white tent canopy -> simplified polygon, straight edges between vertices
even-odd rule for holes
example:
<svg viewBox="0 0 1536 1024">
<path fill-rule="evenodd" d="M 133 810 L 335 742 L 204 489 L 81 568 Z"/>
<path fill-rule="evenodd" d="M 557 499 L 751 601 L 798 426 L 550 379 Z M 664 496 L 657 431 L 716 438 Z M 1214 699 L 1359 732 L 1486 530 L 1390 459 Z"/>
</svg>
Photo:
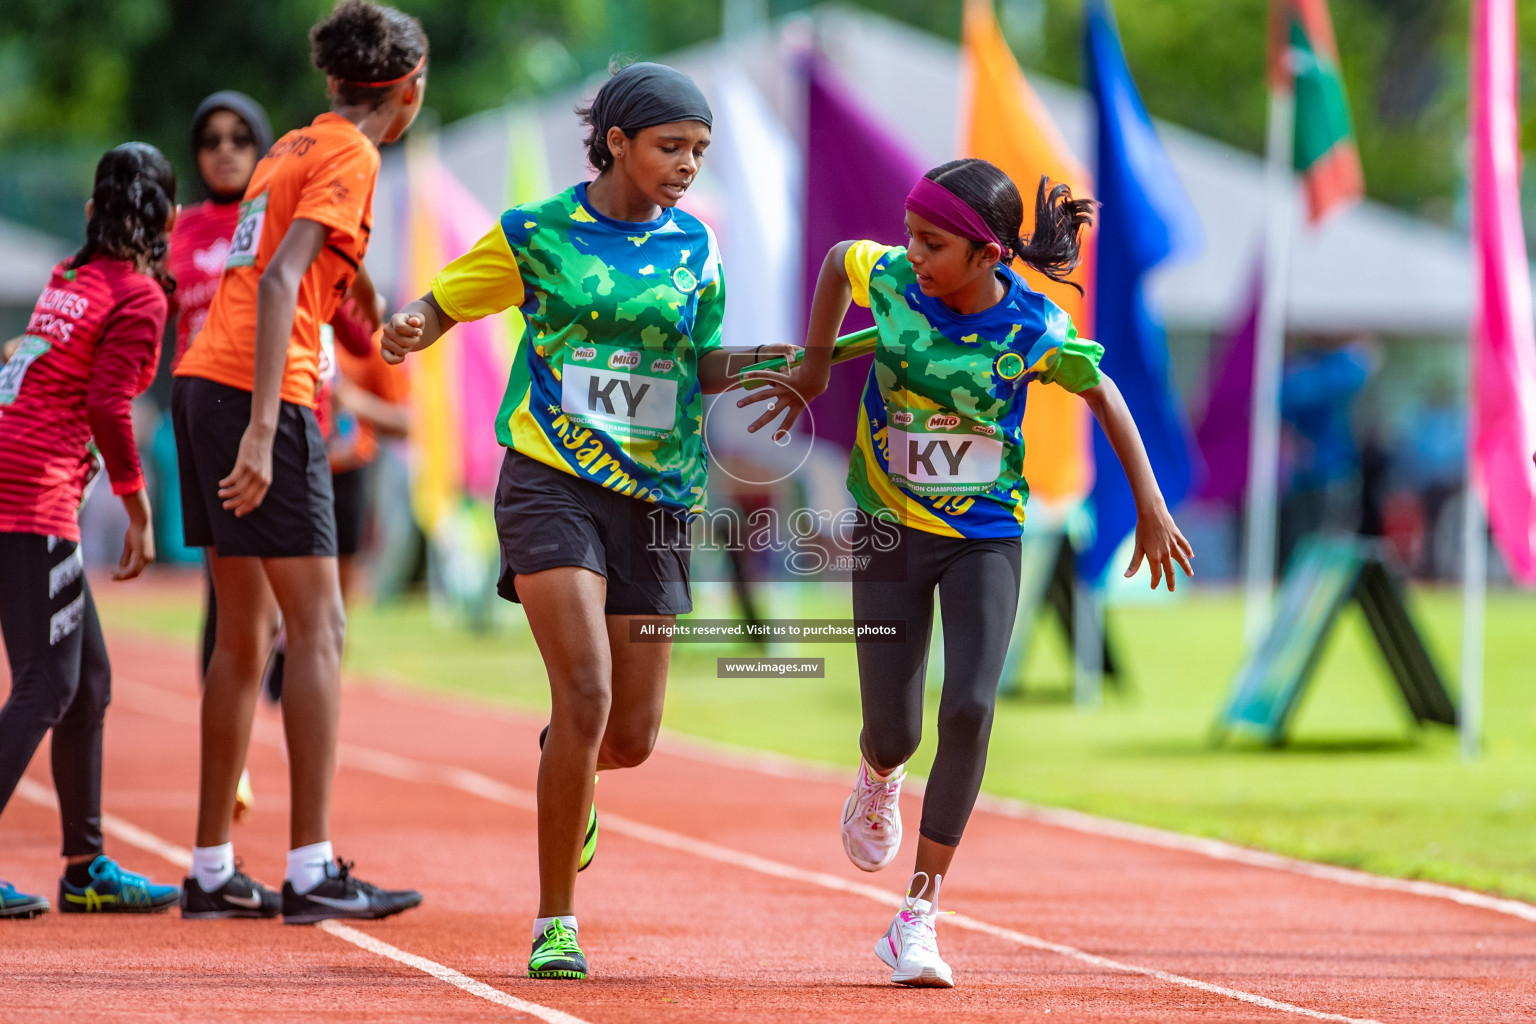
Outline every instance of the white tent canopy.
<svg viewBox="0 0 1536 1024">
<path fill-rule="evenodd" d="M 0 219 L 0 305 L 32 307 L 47 282 L 53 267 L 70 251 L 62 240 L 9 220 Z"/>
<path fill-rule="evenodd" d="M 728 65 L 754 83 L 791 133 L 798 134 L 804 114 L 795 57 L 814 39 L 867 111 L 924 162 L 936 164 L 955 156 L 959 139 L 960 55 L 956 44 L 865 11 L 831 6 L 729 42 L 711 42 L 665 58 L 693 75 L 710 96 L 716 95 L 715 68 Z M 1288 321 L 1293 330 L 1345 331 L 1366 329 L 1405 334 L 1464 334 L 1471 318 L 1472 274 L 1469 248 L 1464 235 L 1367 200 L 1312 231 L 1299 218 Z M 1158 130 L 1202 220 L 1206 247 L 1194 260 L 1158 272 L 1153 291 L 1173 329 L 1213 330 L 1231 321 L 1247 300 L 1257 275 L 1264 199 L 1263 163 L 1259 157 L 1160 120 Z M 445 128 L 440 149 L 447 165 L 491 211 L 504 206 L 511 108 L 483 113 Z M 558 184 L 588 177 L 574 105 L 594 91 L 595 81 L 514 111 L 541 127 L 551 181 Z M 1091 159 L 1092 105 L 1085 92 L 1033 75 L 1031 81 L 1071 148 L 1086 165 Z M 388 204 L 378 204 L 374 252 L 385 252 L 394 232 Z M 706 161 L 700 192 L 709 195 L 710 164 Z M 393 267 L 382 267 L 377 276 L 389 281 Z M 389 162 L 385 175 L 399 173 L 398 161 Z"/>
</svg>

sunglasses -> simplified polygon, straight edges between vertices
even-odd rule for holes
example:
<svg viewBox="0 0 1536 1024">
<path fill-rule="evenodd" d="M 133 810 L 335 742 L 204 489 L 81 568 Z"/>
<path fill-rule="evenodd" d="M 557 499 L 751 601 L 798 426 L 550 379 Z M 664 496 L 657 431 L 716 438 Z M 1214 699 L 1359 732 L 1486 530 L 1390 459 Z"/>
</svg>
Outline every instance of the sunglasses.
<svg viewBox="0 0 1536 1024">
<path fill-rule="evenodd" d="M 199 149 L 210 152 L 218 150 L 223 143 L 227 142 L 237 149 L 255 148 L 256 141 L 253 135 L 248 133 L 237 133 L 228 135 L 208 133 L 201 136 L 198 141 Z"/>
</svg>

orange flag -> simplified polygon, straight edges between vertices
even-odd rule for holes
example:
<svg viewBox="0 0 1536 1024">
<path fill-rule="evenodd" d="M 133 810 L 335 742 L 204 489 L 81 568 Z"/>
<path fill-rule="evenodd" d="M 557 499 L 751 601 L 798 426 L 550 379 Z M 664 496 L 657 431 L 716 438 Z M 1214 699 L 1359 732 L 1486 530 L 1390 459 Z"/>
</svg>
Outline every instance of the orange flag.
<svg viewBox="0 0 1536 1024">
<path fill-rule="evenodd" d="M 1075 195 L 1092 195 L 1088 171 L 1076 161 L 1021 71 L 1002 34 L 990 0 L 967 0 L 963 26 L 962 89 L 963 154 L 988 160 L 1010 176 L 1023 193 L 1025 213 L 1024 233 L 1032 229 L 1033 200 L 1040 175 L 1070 185 Z M 1030 385 L 1023 425 L 1025 448 L 1024 472 L 1032 496 L 1056 505 L 1080 500 L 1092 485 L 1091 425 L 1086 403 L 1059 387 Z M 1016 264 L 1031 287 L 1047 295 L 1069 314 L 1080 336 L 1093 338 L 1090 300 L 1073 289 Z M 1071 278 L 1088 290 L 1091 280 L 1091 246 L 1085 236 L 1084 259 Z"/>
</svg>

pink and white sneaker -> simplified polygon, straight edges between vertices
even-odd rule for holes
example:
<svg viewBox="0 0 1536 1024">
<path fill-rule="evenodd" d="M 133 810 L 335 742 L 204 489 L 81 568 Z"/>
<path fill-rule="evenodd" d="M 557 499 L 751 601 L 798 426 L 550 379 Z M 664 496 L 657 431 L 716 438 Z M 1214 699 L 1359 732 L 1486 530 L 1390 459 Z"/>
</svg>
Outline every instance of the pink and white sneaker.
<svg viewBox="0 0 1536 1024">
<path fill-rule="evenodd" d="M 937 898 L 942 876 L 933 876 L 930 899 L 919 898 L 928 890 L 930 879 L 925 872 L 917 872 L 912 878 L 901 910 L 893 920 L 887 932 L 877 943 L 875 951 L 880 960 L 892 969 L 891 982 L 912 987 L 954 987 L 953 974 L 950 967 L 941 957 L 937 948 L 935 924 Z M 923 879 L 922 887 L 913 892 L 919 877 Z"/>
<path fill-rule="evenodd" d="M 844 804 L 841 831 L 845 851 L 854 865 L 867 872 L 877 871 L 888 865 L 897 855 L 902 836 L 902 826 L 899 808 L 900 787 L 905 775 L 903 768 L 898 768 L 886 779 L 878 779 L 861 760 L 860 771 L 853 791 Z"/>
</svg>

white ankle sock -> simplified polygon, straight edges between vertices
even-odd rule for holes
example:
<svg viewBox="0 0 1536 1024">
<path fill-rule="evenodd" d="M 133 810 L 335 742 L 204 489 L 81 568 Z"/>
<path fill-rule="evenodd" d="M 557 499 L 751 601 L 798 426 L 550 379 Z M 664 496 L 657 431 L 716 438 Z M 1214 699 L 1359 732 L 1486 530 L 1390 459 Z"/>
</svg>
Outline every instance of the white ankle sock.
<svg viewBox="0 0 1536 1024">
<path fill-rule="evenodd" d="M 893 769 L 889 772 L 885 774 L 880 773 L 865 760 L 864 765 L 865 770 L 870 778 L 880 782 L 888 781 L 900 768 Z"/>
<path fill-rule="evenodd" d="M 295 892 L 301 894 L 312 890 L 327 877 L 327 869 L 334 859 L 331 841 L 322 842 L 290 850 L 287 856 L 286 880 L 291 883 Z"/>
<path fill-rule="evenodd" d="M 577 921 L 575 915 L 562 915 L 555 917 L 540 917 L 535 919 L 533 930 L 533 937 L 536 941 L 552 921 L 559 920 L 568 929 L 574 933 L 578 930 Z"/>
<path fill-rule="evenodd" d="M 217 846 L 193 848 L 191 873 L 204 891 L 210 893 L 222 887 L 233 875 L 235 869 L 232 841 Z"/>
</svg>

